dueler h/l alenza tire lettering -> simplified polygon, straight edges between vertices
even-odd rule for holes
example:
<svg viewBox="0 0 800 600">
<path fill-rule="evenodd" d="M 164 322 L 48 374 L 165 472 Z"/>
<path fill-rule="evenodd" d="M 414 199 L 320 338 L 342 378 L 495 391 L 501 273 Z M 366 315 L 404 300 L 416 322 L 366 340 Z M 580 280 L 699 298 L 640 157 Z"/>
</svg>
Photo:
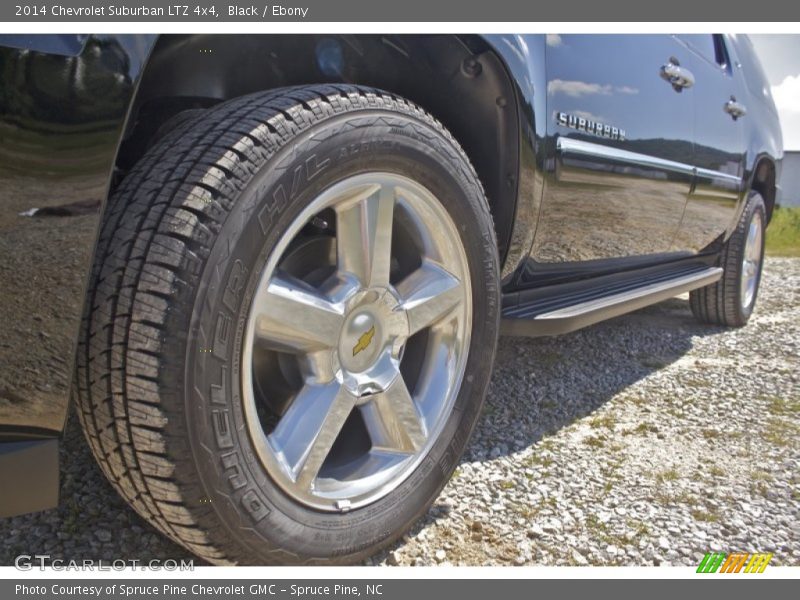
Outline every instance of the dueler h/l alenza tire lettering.
<svg viewBox="0 0 800 600">
<path fill-rule="evenodd" d="M 86 312 L 77 379 L 80 417 L 91 447 L 106 475 L 134 508 L 163 532 L 203 558 L 220 563 L 301 563 L 354 561 L 394 540 L 427 509 L 453 470 L 479 414 L 491 370 L 499 316 L 498 265 L 492 223 L 482 189 L 465 155 L 442 126 L 408 101 L 379 91 L 351 86 L 316 86 L 263 92 L 231 101 L 176 126 L 139 162 L 113 196 L 102 229 Z M 386 269 L 361 269 L 346 246 L 362 231 L 361 249 L 391 248 Z M 333 420 L 318 415 L 332 397 L 345 398 L 347 410 Z M 390 241 L 371 234 L 389 205 Z M 287 302 L 308 306 L 294 323 L 281 312 Z M 392 190 L 388 205 L 379 190 Z M 265 300 L 263 313 L 251 309 Z M 296 406 L 311 407 L 298 417 Z M 309 205 L 321 212 L 306 215 Z"/>
</svg>

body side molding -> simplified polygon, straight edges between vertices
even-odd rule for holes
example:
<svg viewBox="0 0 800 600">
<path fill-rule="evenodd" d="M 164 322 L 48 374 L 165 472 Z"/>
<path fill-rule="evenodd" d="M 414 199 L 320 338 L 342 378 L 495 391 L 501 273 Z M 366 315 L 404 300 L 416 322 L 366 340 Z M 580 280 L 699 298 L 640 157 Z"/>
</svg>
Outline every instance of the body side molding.
<svg viewBox="0 0 800 600">
<path fill-rule="evenodd" d="M 644 167 L 654 167 L 679 173 L 710 178 L 727 180 L 741 184 L 742 177 L 714 170 L 696 167 L 690 164 L 674 161 L 639 153 L 628 151 L 605 145 L 571 138 L 559 137 L 557 141 L 557 150 L 561 156 L 589 156 Z"/>
</svg>

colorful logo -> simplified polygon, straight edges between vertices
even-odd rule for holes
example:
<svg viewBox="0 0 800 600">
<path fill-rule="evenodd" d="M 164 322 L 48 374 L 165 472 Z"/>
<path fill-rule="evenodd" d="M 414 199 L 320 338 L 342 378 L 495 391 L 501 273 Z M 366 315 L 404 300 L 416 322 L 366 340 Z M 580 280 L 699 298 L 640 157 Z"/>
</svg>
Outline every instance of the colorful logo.
<svg viewBox="0 0 800 600">
<path fill-rule="evenodd" d="M 772 553 L 736 553 L 729 554 L 721 553 L 707 553 L 700 563 L 697 569 L 696 573 L 737 573 L 741 572 L 748 573 L 763 573 L 771 559 L 773 555 Z"/>
</svg>

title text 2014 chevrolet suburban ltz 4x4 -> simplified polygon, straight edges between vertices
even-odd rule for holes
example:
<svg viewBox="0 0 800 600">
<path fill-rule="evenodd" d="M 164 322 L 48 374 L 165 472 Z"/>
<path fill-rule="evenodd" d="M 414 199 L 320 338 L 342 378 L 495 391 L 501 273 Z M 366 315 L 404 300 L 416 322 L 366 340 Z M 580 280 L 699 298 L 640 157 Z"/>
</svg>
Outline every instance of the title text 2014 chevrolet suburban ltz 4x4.
<svg viewBox="0 0 800 600">
<path fill-rule="evenodd" d="M 388 35 L 108 35 L 0 35 L 0 405 L 0 513 L 10 515 L 52 507 L 58 498 L 58 442 L 71 401 L 104 475 L 134 509 L 163 533 L 211 563 L 333 563 L 358 561 L 396 539 L 426 511 L 454 470 L 481 412 L 499 334 L 531 336 L 561 334 L 688 291 L 692 312 L 706 324 L 745 326 L 756 302 L 763 257 L 764 233 L 775 204 L 782 149 L 778 117 L 764 76 L 746 36 L 708 35 Z"/>
</svg>

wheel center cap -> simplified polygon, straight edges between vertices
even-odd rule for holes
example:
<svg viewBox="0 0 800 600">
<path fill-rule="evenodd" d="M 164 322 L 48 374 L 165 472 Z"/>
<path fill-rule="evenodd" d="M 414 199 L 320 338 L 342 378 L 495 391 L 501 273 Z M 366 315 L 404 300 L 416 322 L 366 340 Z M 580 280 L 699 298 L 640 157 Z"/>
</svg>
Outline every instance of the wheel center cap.
<svg viewBox="0 0 800 600">
<path fill-rule="evenodd" d="M 384 335 L 383 326 L 371 307 L 361 307 L 350 314 L 346 320 L 341 335 L 338 349 L 341 363 L 343 367 L 350 371 L 360 372 L 365 370 L 374 363 L 384 345 Z"/>
<path fill-rule="evenodd" d="M 346 317 L 340 335 L 334 363 L 339 365 L 338 378 L 354 393 L 360 396 L 385 390 L 398 373 L 399 362 L 403 346 L 408 336 L 408 321 L 404 310 L 400 309 L 397 297 L 387 289 L 365 290 L 357 292 L 347 304 Z"/>
</svg>

